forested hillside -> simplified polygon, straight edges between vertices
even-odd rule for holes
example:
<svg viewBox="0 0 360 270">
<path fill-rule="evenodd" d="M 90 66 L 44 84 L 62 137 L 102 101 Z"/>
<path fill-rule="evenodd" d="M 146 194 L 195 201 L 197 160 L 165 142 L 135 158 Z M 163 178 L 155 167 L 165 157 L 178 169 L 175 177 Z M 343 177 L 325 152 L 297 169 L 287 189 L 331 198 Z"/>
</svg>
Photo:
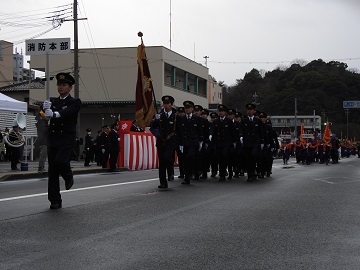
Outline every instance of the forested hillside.
<svg viewBox="0 0 360 270">
<path fill-rule="evenodd" d="M 294 115 L 295 109 L 295 97 L 297 100 L 297 109 L 299 115 L 312 115 L 315 109 L 316 115 L 325 116 L 333 124 L 332 131 L 339 135 L 341 131 L 346 134 L 346 116 L 343 106 L 343 101 L 350 100 L 360 100 L 360 74 L 347 69 L 347 64 L 339 62 L 333 61 L 327 63 L 320 59 L 301 66 L 298 64 L 293 64 L 288 68 L 284 70 L 276 69 L 266 73 L 262 76 L 258 70 L 254 69 L 245 74 L 244 78 L 237 81 L 236 85 L 229 87 L 224 87 L 224 98 L 223 103 L 232 108 L 236 108 L 240 112 L 244 113 L 244 107 L 246 103 L 255 101 L 253 96 L 256 92 L 257 96 L 256 100 L 259 111 L 264 111 L 269 115 Z M 360 109 L 351 109 L 349 116 L 349 137 L 360 137 Z"/>
</svg>

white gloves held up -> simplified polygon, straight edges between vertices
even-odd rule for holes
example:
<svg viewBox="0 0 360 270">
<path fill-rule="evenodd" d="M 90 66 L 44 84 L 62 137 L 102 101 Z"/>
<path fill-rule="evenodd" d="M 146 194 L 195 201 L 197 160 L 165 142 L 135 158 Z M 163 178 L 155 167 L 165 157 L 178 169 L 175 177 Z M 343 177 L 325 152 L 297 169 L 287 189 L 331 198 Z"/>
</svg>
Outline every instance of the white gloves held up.
<svg viewBox="0 0 360 270">
<path fill-rule="evenodd" d="M 50 109 L 52 104 L 49 100 L 45 100 L 43 103 L 43 110 Z"/>
<path fill-rule="evenodd" d="M 53 118 L 53 114 L 54 114 L 52 110 L 50 109 L 46 109 L 45 111 L 45 115 L 47 119 L 49 119 Z"/>
</svg>

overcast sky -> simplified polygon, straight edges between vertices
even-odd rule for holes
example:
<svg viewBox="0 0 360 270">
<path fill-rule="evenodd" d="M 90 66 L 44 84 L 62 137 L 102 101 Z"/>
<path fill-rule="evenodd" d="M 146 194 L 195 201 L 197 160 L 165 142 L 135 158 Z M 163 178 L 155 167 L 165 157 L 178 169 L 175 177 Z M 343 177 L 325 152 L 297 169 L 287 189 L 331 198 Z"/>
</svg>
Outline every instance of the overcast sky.
<svg viewBox="0 0 360 270">
<path fill-rule="evenodd" d="M 207 63 L 209 73 L 219 81 L 223 81 L 228 85 L 232 85 L 253 68 L 269 71 L 280 65 L 289 66 L 294 59 L 302 59 L 308 62 L 320 58 L 327 62 L 333 60 L 346 62 L 350 68 L 360 69 L 360 0 L 224 0 L 220 1 L 198 0 L 131 0 L 127 1 L 111 0 L 102 1 L 88 0 L 78 0 L 79 18 L 87 18 L 87 21 L 79 21 L 79 48 L 110 47 L 133 47 L 139 44 L 138 31 L 142 31 L 144 35 L 143 39 L 146 46 L 162 46 L 170 48 L 170 9 L 171 11 L 171 49 L 176 52 L 190 59 L 205 65 L 204 56 L 208 56 Z M 24 47 L 24 40 L 29 39 L 51 28 L 51 24 L 45 24 L 44 16 L 53 16 L 53 11 L 69 8 L 73 1 L 69 0 L 20 0 L 12 1 L 0 0 L 3 4 L 0 13 L 0 40 L 12 41 L 19 50 Z M 36 38 L 51 38 L 70 37 L 73 41 L 73 22 L 68 21 L 63 23 L 59 29 L 51 31 Z"/>
</svg>

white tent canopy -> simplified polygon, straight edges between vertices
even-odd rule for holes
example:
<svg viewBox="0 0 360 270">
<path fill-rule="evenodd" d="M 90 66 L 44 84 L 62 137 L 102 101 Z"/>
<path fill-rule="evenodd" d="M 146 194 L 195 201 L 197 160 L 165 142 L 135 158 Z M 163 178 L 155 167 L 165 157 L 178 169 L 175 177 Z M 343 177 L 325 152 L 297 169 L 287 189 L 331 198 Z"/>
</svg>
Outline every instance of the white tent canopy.
<svg viewBox="0 0 360 270">
<path fill-rule="evenodd" d="M 27 104 L 26 102 L 22 102 L 15 99 L 9 97 L 1 93 L 0 94 L 0 112 L 6 111 L 7 112 L 14 112 L 27 113 Z"/>
</svg>

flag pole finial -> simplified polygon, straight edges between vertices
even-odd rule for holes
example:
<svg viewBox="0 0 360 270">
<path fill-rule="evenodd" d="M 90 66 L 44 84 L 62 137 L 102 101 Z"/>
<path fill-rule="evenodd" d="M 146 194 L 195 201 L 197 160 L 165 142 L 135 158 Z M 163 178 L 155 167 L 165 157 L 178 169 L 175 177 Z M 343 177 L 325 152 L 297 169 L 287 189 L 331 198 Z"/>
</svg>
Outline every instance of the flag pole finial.
<svg viewBox="0 0 360 270">
<path fill-rule="evenodd" d="M 141 43 L 143 43 L 143 38 L 142 40 L 143 34 L 140 30 L 138 33 L 138 37 L 142 38 L 141 39 Z"/>
</svg>

